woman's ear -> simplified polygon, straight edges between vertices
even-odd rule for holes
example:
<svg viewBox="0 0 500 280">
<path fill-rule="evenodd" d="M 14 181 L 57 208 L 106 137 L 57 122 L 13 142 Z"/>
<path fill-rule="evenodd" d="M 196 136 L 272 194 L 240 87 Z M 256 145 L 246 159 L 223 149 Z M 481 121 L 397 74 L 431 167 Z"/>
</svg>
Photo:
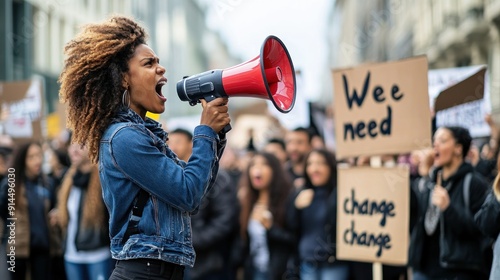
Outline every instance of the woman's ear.
<svg viewBox="0 0 500 280">
<path fill-rule="evenodd" d="M 462 157 L 463 149 L 462 145 L 458 144 L 456 144 L 454 150 L 454 154 L 455 156 Z"/>
<path fill-rule="evenodd" d="M 130 88 L 129 87 L 128 78 L 126 73 L 124 73 L 124 76 L 122 82 L 122 87 L 126 89 Z"/>
</svg>

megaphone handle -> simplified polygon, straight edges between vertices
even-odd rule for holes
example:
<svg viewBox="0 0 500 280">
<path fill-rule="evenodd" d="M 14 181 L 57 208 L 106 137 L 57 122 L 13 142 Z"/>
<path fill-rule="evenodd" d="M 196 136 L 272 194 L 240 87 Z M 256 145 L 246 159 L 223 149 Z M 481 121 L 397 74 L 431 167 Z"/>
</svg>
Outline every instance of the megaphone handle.
<svg viewBox="0 0 500 280">
<path fill-rule="evenodd" d="M 219 132 L 225 134 L 231 130 L 232 128 L 230 124 L 228 124 Z"/>
<path fill-rule="evenodd" d="M 221 133 L 225 134 L 231 130 L 232 128 L 230 124 L 226 125 L 219 133 Z M 208 95 L 210 96 L 205 96 L 204 99 L 208 102 L 210 102 L 214 100 L 215 99 L 216 99 L 214 95 Z"/>
</svg>

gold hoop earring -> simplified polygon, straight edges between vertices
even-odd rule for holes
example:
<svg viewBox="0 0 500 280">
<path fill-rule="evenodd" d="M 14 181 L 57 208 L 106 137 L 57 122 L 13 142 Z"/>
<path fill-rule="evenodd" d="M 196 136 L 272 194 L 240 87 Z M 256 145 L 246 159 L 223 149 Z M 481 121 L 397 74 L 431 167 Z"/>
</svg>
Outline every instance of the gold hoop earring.
<svg viewBox="0 0 500 280">
<path fill-rule="evenodd" d="M 129 96 L 128 91 L 126 88 L 125 91 L 123 93 L 122 98 L 122 102 L 123 106 L 125 106 L 127 108 L 131 107 L 130 106 L 130 94 Z M 129 99 L 128 100 L 128 101 L 125 100 Z"/>
</svg>

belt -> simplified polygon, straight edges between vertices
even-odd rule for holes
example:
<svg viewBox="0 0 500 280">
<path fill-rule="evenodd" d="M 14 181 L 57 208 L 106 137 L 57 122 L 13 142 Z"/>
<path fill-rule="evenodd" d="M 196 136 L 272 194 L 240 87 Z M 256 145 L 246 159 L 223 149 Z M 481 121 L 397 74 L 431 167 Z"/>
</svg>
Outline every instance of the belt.
<svg viewBox="0 0 500 280">
<path fill-rule="evenodd" d="M 132 270 L 132 271 L 136 270 L 143 271 L 147 270 L 149 272 L 156 275 L 171 275 L 184 270 L 184 267 L 180 265 L 171 263 L 156 259 L 129 259 L 127 260 L 118 260 L 116 263 L 116 267 L 120 266 L 128 270 Z"/>
</svg>

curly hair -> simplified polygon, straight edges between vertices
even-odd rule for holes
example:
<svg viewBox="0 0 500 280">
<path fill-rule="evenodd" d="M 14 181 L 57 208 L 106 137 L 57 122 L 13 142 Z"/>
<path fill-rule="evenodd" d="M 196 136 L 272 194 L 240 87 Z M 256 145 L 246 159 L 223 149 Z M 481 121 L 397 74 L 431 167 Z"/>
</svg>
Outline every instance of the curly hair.
<svg viewBox="0 0 500 280">
<path fill-rule="evenodd" d="M 99 143 L 102 135 L 111 122 L 113 116 L 122 108 L 122 95 L 125 89 L 122 83 L 124 75 L 128 70 L 128 62 L 132 57 L 137 46 L 146 42 L 147 35 L 144 29 L 136 22 L 128 17 L 114 16 L 105 22 L 86 25 L 81 32 L 65 46 L 65 63 L 59 79 L 61 86 L 59 94 L 61 101 L 68 104 L 67 115 L 68 127 L 73 131 L 72 142 L 88 146 L 89 156 L 93 163 L 97 162 L 99 151 Z"/>
</svg>

